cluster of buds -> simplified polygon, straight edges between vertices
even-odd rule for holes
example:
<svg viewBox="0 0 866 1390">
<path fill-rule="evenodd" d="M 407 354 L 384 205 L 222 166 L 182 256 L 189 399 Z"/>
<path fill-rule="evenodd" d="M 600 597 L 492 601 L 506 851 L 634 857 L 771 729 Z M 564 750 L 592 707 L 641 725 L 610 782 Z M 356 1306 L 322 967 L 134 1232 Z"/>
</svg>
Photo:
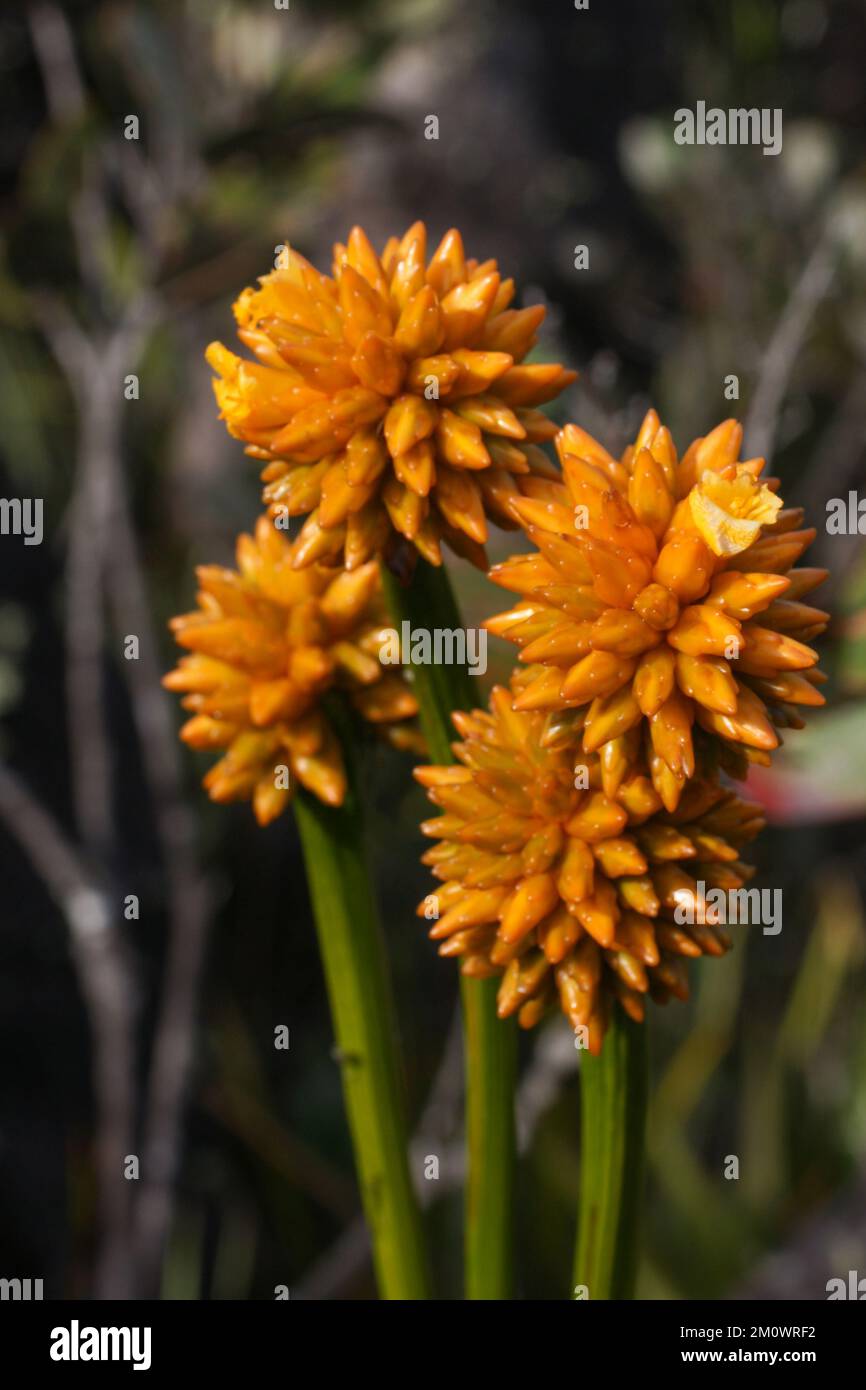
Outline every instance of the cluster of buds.
<svg viewBox="0 0 866 1390">
<path fill-rule="evenodd" d="M 415 775 L 444 814 L 422 825 L 423 832 L 439 841 L 424 856 L 442 885 L 432 897 L 436 920 L 431 932 L 443 955 L 462 957 L 464 973 L 475 976 L 502 974 L 498 1007 L 502 1017 L 517 1013 L 521 1026 L 532 1027 L 557 1000 L 575 1029 L 584 1029 L 589 1050 L 599 1051 L 614 1000 L 635 1020 L 643 1020 L 646 994 L 661 1002 L 687 996 L 685 965 L 690 957 L 722 954 L 731 944 L 725 931 L 701 910 L 698 882 L 738 890 L 753 872 L 740 861 L 740 849 L 764 824 L 759 810 L 713 780 L 693 779 L 674 812 L 666 812 L 644 769 L 628 769 L 613 795 L 606 792 L 599 754 L 588 755 L 585 778 L 575 779 L 573 747 L 545 737 L 545 715 L 519 709 L 518 686 L 493 690 L 489 712 L 455 713 L 457 764 L 419 768 Z M 676 925 L 677 908 L 685 908 L 688 925 Z M 430 917 L 431 897 L 418 910 Z"/>
<path fill-rule="evenodd" d="M 183 706 L 193 713 L 180 735 L 192 748 L 224 752 L 203 781 L 213 801 L 251 800 L 258 823 L 266 825 L 284 811 L 299 783 L 326 804 L 341 805 L 346 792 L 346 775 L 340 742 L 330 723 L 323 698 L 330 692 L 341 692 L 354 710 L 398 747 L 419 751 L 419 737 L 411 722 L 418 705 L 401 672 L 381 666 L 379 655 L 386 623 L 378 567 L 375 560 L 351 572 L 318 564 L 294 568 L 294 546 L 263 516 L 258 519 L 254 535 L 240 535 L 237 544 L 237 571 L 215 566 L 198 567 L 198 610 L 171 620 L 176 642 L 190 652 L 164 680 L 166 687 L 183 695 Z"/>
<path fill-rule="evenodd" d="M 272 516 L 306 516 L 294 554 L 298 567 L 324 559 L 353 569 L 373 556 L 407 548 L 440 565 L 442 542 L 484 569 L 487 517 L 512 526 L 511 506 L 531 477 L 553 473 L 540 443 L 553 437 L 556 427 L 535 407 L 553 398 L 576 377 L 557 364 L 523 364 L 544 314 L 543 306 L 511 309 L 515 283 L 500 276 L 496 261 L 466 259 L 459 231 L 450 230 L 427 261 L 425 226 L 416 222 L 401 239 L 391 237 L 380 258 L 360 227 L 334 248 L 333 276 L 323 275 L 294 251 L 286 250 L 282 265 L 240 296 L 234 308 L 241 340 L 258 361 L 245 361 L 217 342 L 207 350 L 210 363 L 220 375 L 214 389 L 230 433 L 245 441 L 249 455 L 264 462 L 264 499 Z"/>
</svg>

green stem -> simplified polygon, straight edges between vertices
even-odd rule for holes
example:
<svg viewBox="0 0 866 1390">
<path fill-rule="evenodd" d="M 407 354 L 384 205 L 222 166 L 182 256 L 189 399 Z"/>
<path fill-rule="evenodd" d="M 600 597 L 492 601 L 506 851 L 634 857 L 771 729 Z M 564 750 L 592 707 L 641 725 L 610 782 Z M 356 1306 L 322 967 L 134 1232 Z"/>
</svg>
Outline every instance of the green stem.
<svg viewBox="0 0 866 1390">
<path fill-rule="evenodd" d="M 413 664 L 411 670 L 413 688 L 420 704 L 420 717 L 431 760 L 438 763 L 453 763 L 454 757 L 450 746 L 456 735 L 450 716 L 454 709 L 470 710 L 480 703 L 478 683 L 464 666 L 429 663 Z M 455 630 L 463 625 L 445 568 L 433 566 L 419 557 L 411 583 L 404 586 L 383 564 L 382 569 L 384 590 L 392 620 L 399 635 L 402 622 L 408 622 L 412 631 Z"/>
<path fill-rule="evenodd" d="M 588 1297 L 594 1300 L 632 1299 L 637 1271 L 640 1208 L 642 1196 L 648 1083 L 647 1027 L 628 1018 L 616 1005 L 600 1056 L 581 1053 L 581 1152 L 578 1230 L 574 1268 L 575 1297 Z"/>
<path fill-rule="evenodd" d="M 516 1068 L 516 1030 L 513 1020 L 499 1021 L 496 1010 L 496 981 L 461 978 L 467 1098 L 467 1171 L 465 1217 L 465 1294 L 468 1299 L 505 1299 L 510 1296 L 512 1272 L 512 1215 L 515 1154 L 514 1091 Z M 455 735 L 450 716 L 454 709 L 471 709 L 480 702 L 473 679 L 462 667 L 430 664 L 412 666 L 413 686 L 419 701 L 421 722 L 433 762 L 453 763 L 451 742 Z M 392 619 L 399 632 L 402 621 L 408 621 L 412 629 L 456 629 L 462 623 L 445 570 L 419 560 L 412 582 L 404 587 L 383 565 L 383 581 Z"/>
<path fill-rule="evenodd" d="M 329 808 L 304 791 L 299 792 L 294 803 L 320 945 L 341 1066 L 343 1086 L 365 1214 L 370 1228 L 376 1274 L 381 1296 L 389 1300 L 426 1299 L 429 1295 L 421 1221 L 410 1178 L 396 1019 L 383 939 L 363 850 L 363 824 L 353 791 L 341 808 Z"/>
</svg>

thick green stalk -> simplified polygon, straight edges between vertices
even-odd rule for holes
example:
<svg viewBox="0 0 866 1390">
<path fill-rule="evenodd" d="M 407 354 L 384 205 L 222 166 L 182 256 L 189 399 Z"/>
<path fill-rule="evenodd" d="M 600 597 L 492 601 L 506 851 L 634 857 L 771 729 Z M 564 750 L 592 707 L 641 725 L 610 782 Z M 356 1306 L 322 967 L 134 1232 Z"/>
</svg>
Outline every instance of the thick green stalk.
<svg viewBox="0 0 866 1390">
<path fill-rule="evenodd" d="M 516 1031 L 513 1020 L 499 1021 L 496 1011 L 496 981 L 461 978 L 467 1098 L 467 1171 L 465 1217 L 465 1296 L 469 1299 L 507 1299 L 511 1293 L 514 1165 L 515 1160 L 514 1093 L 516 1066 Z M 421 720 L 432 762 L 452 763 L 451 742 L 456 735 L 450 718 L 451 710 L 472 708 L 480 702 L 474 680 L 462 667 L 430 664 L 412 666 L 414 689 L 419 701 Z M 383 567 L 384 585 L 393 623 L 399 632 L 402 621 L 408 621 L 412 629 L 455 629 L 462 625 L 446 572 L 420 559 L 411 583 L 405 587 Z"/>
<path fill-rule="evenodd" d="M 632 1299 L 637 1271 L 640 1207 L 642 1198 L 648 1082 L 647 1026 L 630 1020 L 617 1005 L 599 1057 L 581 1052 L 581 1152 L 579 1214 L 574 1270 L 574 1297 L 588 1297 L 593 1300 Z"/>
<path fill-rule="evenodd" d="M 451 744 L 457 735 L 450 717 L 454 709 L 473 709 L 480 703 L 481 697 L 477 680 L 469 674 L 464 666 L 429 663 L 411 665 L 413 688 L 420 704 L 420 717 L 431 760 L 437 763 L 450 763 L 454 761 Z M 383 564 L 382 571 L 386 599 L 395 628 L 400 635 L 402 622 L 408 622 L 412 631 L 455 630 L 462 626 L 459 611 L 444 567 L 435 567 L 419 557 L 416 569 L 409 585 L 403 585 Z"/>
<path fill-rule="evenodd" d="M 383 939 L 363 850 L 363 824 L 352 791 L 341 808 L 327 807 L 306 792 L 299 792 L 294 803 L 325 973 L 342 1073 L 342 1080 L 364 1209 L 371 1234 L 375 1269 L 381 1297 L 390 1300 L 426 1299 L 429 1294 L 420 1215 L 411 1182 L 396 1020 Z"/>
</svg>

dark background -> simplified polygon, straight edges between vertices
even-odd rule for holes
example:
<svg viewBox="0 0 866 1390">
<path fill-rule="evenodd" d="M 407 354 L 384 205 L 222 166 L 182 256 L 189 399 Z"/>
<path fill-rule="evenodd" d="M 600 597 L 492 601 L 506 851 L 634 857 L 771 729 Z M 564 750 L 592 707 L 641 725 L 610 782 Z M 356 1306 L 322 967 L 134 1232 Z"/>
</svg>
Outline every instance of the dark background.
<svg viewBox="0 0 866 1390">
<path fill-rule="evenodd" d="M 192 604 L 194 563 L 225 562 L 259 508 L 256 469 L 219 425 L 202 350 L 216 336 L 234 346 L 230 303 L 287 241 L 327 269 L 331 242 L 359 221 L 377 245 L 421 216 L 433 241 L 457 224 L 471 256 L 495 256 L 520 285 L 519 302 L 550 305 L 537 356 L 579 368 L 582 377 L 552 409 L 620 451 L 653 403 L 681 446 L 733 412 L 746 422 L 748 451 L 768 453 L 790 503 L 806 505 L 819 534 L 807 561 L 834 571 L 817 600 L 835 613 L 823 650 L 830 704 L 750 788 L 768 804 L 772 823 L 756 850 L 761 886 L 783 888 L 782 935 L 749 934 L 726 959 L 693 969 L 693 1002 L 652 1012 L 654 1084 L 642 1297 L 825 1296 L 826 1279 L 866 1270 L 866 1020 L 863 1005 L 866 761 L 866 558 L 862 538 L 826 535 L 825 504 L 862 480 L 866 423 L 866 6 L 836 0 L 571 5 L 407 0 L 384 3 L 139 3 L 23 4 L 0 15 L 0 493 L 45 498 L 44 543 L 0 537 L 0 1277 L 44 1277 L 46 1296 L 157 1294 L 168 1298 L 271 1299 L 281 1283 L 296 1297 L 353 1298 L 373 1293 L 320 969 L 292 817 L 258 831 L 248 807 L 214 808 L 198 786 L 206 764 L 174 744 L 179 712 L 157 683 L 174 658 L 164 622 Z M 441 1291 L 459 1295 L 460 1049 L 453 964 L 437 960 L 412 909 L 428 883 L 417 862 L 424 805 L 398 756 L 369 750 L 370 826 L 400 1008 L 416 1155 L 439 1154 L 441 1181 L 424 1185 Z M 522 1041 L 519 1295 L 567 1297 L 578 1176 L 576 1053 L 560 1017 Z M 673 111 L 697 103 L 783 109 L 783 151 L 674 144 Z M 458 563 L 452 567 L 468 624 L 505 605 L 482 577 Z M 118 1181 L 116 1153 L 141 1156 L 139 1182 Z M 512 650 L 491 642 L 491 675 L 507 675 Z M 123 660 L 123 637 L 140 637 L 140 661 Z M 291 1027 L 289 1052 L 274 1051 L 276 1024 Z M 423 139 L 427 115 L 439 116 L 439 141 Z M 577 244 L 589 246 L 589 270 L 573 269 Z M 139 399 L 123 399 L 127 374 L 140 377 Z M 139 116 L 140 139 L 123 139 L 128 115 Z M 127 895 L 140 897 L 139 919 L 124 919 Z M 729 374 L 739 376 L 739 401 L 723 396 Z M 506 556 L 514 541 L 498 534 L 490 554 Z"/>
</svg>

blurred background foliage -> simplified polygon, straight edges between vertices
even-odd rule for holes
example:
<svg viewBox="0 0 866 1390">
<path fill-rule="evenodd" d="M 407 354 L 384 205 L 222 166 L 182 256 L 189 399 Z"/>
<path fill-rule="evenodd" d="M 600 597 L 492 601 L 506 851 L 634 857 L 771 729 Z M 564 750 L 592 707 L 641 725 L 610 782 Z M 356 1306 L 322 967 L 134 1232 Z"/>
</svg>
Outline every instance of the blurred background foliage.
<svg viewBox="0 0 866 1390">
<path fill-rule="evenodd" d="M 421 216 L 434 239 L 458 224 L 471 255 L 497 256 L 525 302 L 549 305 L 538 355 L 580 368 L 581 379 L 554 408 L 620 451 L 652 402 L 682 446 L 731 413 L 746 421 L 748 449 L 770 455 L 789 503 L 805 505 L 819 532 L 808 562 L 833 568 L 819 601 L 836 614 L 823 648 L 829 704 L 753 784 L 773 823 L 757 849 L 761 886 L 783 889 L 784 929 L 777 937 L 744 931 L 733 954 L 694 970 L 691 1004 L 652 1012 L 654 1090 L 642 1297 L 823 1297 L 827 1278 L 866 1268 L 866 939 L 862 905 L 866 871 L 866 550 L 861 537 L 826 534 L 826 503 L 862 483 L 866 416 L 866 9 L 856 0 L 737 0 L 712 6 L 622 0 L 616 7 L 445 0 L 293 0 L 286 11 L 267 0 L 37 0 L 0 15 L 0 489 L 45 500 L 44 544 L 0 544 L 0 756 L 69 842 L 104 895 L 129 1017 L 128 1151 L 155 1143 L 148 1106 L 173 979 L 181 981 L 192 1063 L 164 1186 L 168 1242 L 135 1191 L 113 1217 L 100 1190 L 94 1026 L 66 919 L 16 835 L 14 805 L 5 798 L 0 988 L 0 1274 L 43 1277 L 51 1297 L 118 1288 L 182 1298 L 270 1298 L 281 1283 L 296 1297 L 365 1298 L 372 1290 L 324 993 L 292 818 L 259 832 L 247 807 L 213 808 L 198 787 L 202 762 L 183 755 L 179 785 L 159 727 L 178 713 L 153 690 L 173 657 L 164 621 L 192 603 L 195 563 L 230 561 L 235 537 L 258 512 L 256 469 L 218 423 L 202 349 L 215 336 L 232 341 L 231 301 L 289 243 L 326 268 L 332 242 L 359 221 L 377 244 Z M 460 1060 L 453 965 L 437 960 L 413 911 L 428 882 L 417 864 L 424 804 L 396 754 L 366 750 L 371 837 L 400 1003 L 417 1173 L 429 1152 L 441 1156 L 440 1182 L 423 1183 L 441 1291 L 460 1293 Z M 567 1297 L 578 1173 L 576 1052 L 559 1017 L 522 1042 L 519 1295 Z M 784 145 L 777 158 L 750 147 L 680 147 L 673 142 L 673 111 L 697 103 L 782 109 Z M 452 566 L 468 624 L 502 603 L 480 574 Z M 80 789 L 99 773 L 99 714 L 108 761 L 105 823 L 88 826 Z M 77 640 L 90 640 L 99 711 L 75 697 Z M 149 664 L 127 671 L 121 637 L 146 627 L 154 634 Z M 512 651 L 493 641 L 487 681 L 508 674 Z M 106 1221 L 116 1221 L 120 1264 L 105 1265 Z M 290 1026 L 290 1050 L 274 1050 L 273 1028 Z M 140 919 L 123 919 L 126 895 L 140 896 Z M 508 555 L 514 538 L 497 534 L 490 557 Z M 439 140 L 423 138 L 427 115 L 439 116 Z M 589 269 L 574 269 L 576 246 L 589 247 Z"/>
</svg>

